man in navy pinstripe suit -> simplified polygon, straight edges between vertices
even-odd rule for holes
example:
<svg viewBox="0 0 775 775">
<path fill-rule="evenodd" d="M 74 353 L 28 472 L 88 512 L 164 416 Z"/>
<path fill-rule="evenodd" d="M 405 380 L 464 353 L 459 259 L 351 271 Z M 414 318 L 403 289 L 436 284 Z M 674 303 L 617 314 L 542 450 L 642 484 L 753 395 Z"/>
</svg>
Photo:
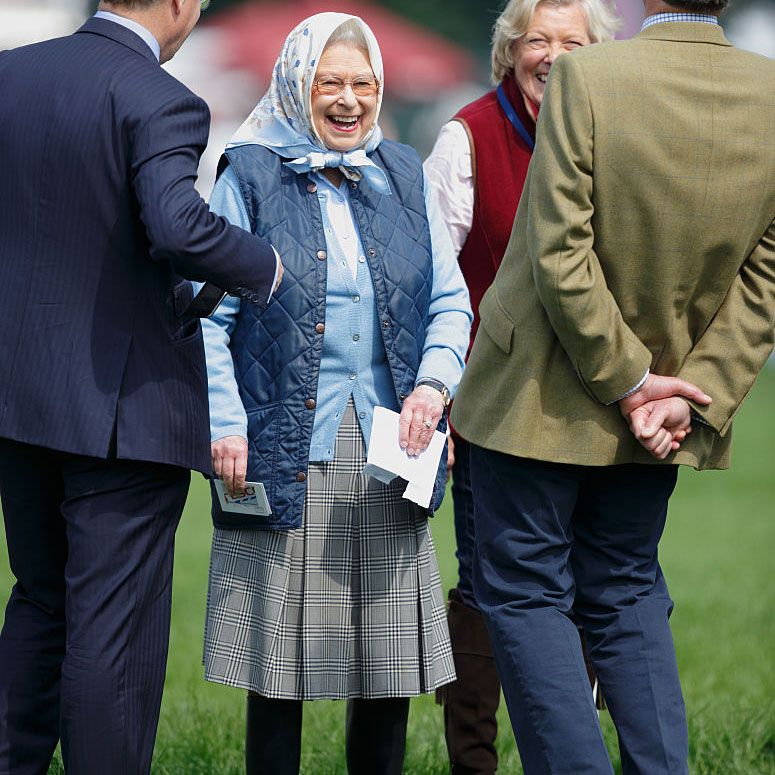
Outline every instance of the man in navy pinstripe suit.
<svg viewBox="0 0 775 775">
<path fill-rule="evenodd" d="M 198 161 L 207 139 L 210 117 L 205 103 L 158 66 L 178 49 L 200 16 L 199 0 L 113 0 L 72 36 L 0 53 L 0 483 L 9 557 L 16 579 L 0 636 L 0 774 L 45 773 L 59 739 L 68 774 L 118 775 L 149 772 L 157 725 L 168 643 L 174 533 L 188 492 L 189 470 L 211 471 L 204 351 L 199 323 L 187 310 L 193 292 L 185 278 L 211 282 L 249 301 L 265 305 L 281 274 L 281 263 L 270 245 L 214 216 L 193 188 Z"/>
</svg>

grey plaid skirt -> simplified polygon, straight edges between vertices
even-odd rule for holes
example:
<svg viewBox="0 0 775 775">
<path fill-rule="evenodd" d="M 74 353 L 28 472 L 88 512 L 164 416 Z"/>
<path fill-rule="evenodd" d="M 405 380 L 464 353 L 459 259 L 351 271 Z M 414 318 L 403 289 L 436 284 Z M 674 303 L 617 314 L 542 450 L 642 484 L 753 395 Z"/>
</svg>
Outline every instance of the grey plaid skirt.
<svg viewBox="0 0 775 775">
<path fill-rule="evenodd" d="M 267 697 L 289 699 L 324 699 L 404 697 L 431 692 L 455 679 L 444 604 L 428 520 L 417 506 L 401 497 L 405 485 L 398 480 L 387 486 L 361 474 L 365 459 L 365 448 L 351 399 L 337 435 L 334 461 L 310 464 L 302 527 L 288 531 L 215 529 L 209 578 L 204 654 L 205 677 L 211 681 L 248 689 Z"/>
</svg>

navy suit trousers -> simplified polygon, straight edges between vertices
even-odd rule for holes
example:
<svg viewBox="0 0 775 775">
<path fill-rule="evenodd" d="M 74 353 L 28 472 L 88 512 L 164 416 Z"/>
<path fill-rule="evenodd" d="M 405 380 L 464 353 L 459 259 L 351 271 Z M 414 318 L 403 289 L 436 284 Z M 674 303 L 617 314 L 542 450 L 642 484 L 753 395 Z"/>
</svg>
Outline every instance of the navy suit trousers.
<svg viewBox="0 0 775 775">
<path fill-rule="evenodd" d="M 568 465 L 518 458 L 471 445 L 471 472 L 475 506 L 474 592 L 490 631 L 503 688 L 526 775 L 599 775 L 613 772 L 599 726 L 572 611 L 584 627 L 590 655 L 618 733 L 624 775 L 687 774 L 688 740 L 685 712 L 668 618 L 673 606 L 656 554 L 678 472 L 675 466 L 633 464 L 603 467 Z"/>
<path fill-rule="evenodd" d="M 66 771 L 75 775 L 135 775 L 149 773 L 163 687 L 169 632 L 174 535 L 186 499 L 190 478 L 189 470 L 161 464 L 91 458 L 0 439 L 0 487 L 10 563 L 16 582 L 7 606 L 0 641 L 0 774 L 5 775 L 36 775 L 46 772 L 60 738 Z"/>
</svg>

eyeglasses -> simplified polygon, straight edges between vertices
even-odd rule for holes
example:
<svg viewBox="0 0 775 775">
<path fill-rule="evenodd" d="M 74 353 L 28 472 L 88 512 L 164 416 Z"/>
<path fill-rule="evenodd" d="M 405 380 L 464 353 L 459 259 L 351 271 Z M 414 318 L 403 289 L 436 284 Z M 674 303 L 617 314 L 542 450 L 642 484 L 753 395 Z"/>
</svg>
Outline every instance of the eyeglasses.
<svg viewBox="0 0 775 775">
<path fill-rule="evenodd" d="M 209 7 L 211 0 L 200 0 L 200 6 L 201 10 L 205 10 Z"/>
<path fill-rule="evenodd" d="M 319 94 L 326 96 L 339 96 L 344 92 L 347 85 L 349 84 L 354 94 L 361 97 L 373 96 L 379 91 L 380 85 L 378 81 L 374 78 L 362 77 L 351 80 L 332 77 L 325 77 L 315 81 L 314 85 Z"/>
</svg>

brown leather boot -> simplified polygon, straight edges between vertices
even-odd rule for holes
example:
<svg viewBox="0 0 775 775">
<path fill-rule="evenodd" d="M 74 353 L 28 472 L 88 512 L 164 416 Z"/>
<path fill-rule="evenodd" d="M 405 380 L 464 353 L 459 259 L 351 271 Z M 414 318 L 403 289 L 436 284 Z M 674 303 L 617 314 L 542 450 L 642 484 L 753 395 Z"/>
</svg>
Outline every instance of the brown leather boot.
<svg viewBox="0 0 775 775">
<path fill-rule="evenodd" d="M 497 732 L 496 713 L 500 698 L 500 686 L 488 633 L 481 612 L 464 604 L 456 587 L 449 592 L 448 622 L 457 676 L 457 680 L 437 692 L 437 700 L 444 708 L 445 736 L 452 775 L 491 775 L 496 772 L 498 759 L 494 743 Z"/>
</svg>

